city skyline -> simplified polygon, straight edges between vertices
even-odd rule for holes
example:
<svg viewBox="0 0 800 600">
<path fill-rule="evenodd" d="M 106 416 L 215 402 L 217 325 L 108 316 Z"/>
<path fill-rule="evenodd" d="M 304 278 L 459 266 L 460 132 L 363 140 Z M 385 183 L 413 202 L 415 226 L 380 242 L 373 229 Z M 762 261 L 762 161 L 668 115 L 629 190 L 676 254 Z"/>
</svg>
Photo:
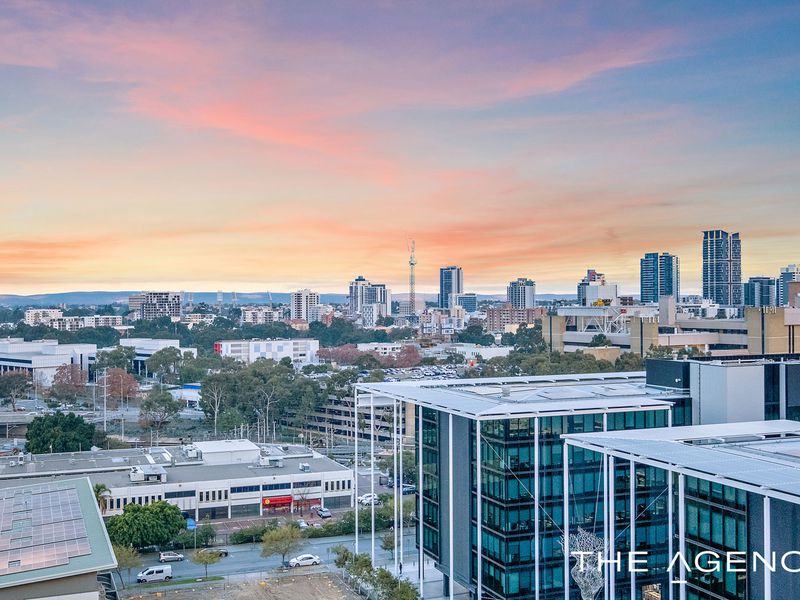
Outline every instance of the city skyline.
<svg viewBox="0 0 800 600">
<path fill-rule="evenodd" d="M 407 240 L 416 239 L 418 293 L 436 293 L 438 268 L 454 263 L 464 268 L 468 292 L 502 294 L 508 281 L 521 276 L 536 279 L 538 293 L 571 293 L 587 267 L 600 270 L 625 293 L 638 291 L 639 260 L 645 252 L 667 251 L 680 257 L 683 293 L 700 291 L 702 230 L 719 228 L 743 234 L 742 278 L 778 274 L 780 267 L 797 262 L 796 226 L 786 216 L 796 210 L 800 85 L 799 7 L 791 3 L 676 6 L 539 7 L 513 2 L 472 6 L 468 13 L 458 4 L 379 6 L 337 2 L 337 10 L 298 10 L 290 5 L 217 4 L 8 2 L 0 10 L 0 84 L 7 92 L 0 103 L 1 293 L 30 294 L 61 291 L 156 289 L 340 292 L 354 275 L 363 273 L 403 295 L 408 289 Z"/>
</svg>

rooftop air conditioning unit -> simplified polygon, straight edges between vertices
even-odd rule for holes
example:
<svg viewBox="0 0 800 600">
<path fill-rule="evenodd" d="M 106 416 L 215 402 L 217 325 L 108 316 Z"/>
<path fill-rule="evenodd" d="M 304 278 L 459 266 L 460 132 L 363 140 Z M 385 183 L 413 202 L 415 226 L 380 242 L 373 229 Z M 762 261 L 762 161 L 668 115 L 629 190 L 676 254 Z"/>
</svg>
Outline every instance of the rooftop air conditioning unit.
<svg viewBox="0 0 800 600">
<path fill-rule="evenodd" d="M 304 472 L 309 472 L 311 469 L 310 465 L 307 463 L 300 463 L 299 466 L 300 470 Z"/>
</svg>

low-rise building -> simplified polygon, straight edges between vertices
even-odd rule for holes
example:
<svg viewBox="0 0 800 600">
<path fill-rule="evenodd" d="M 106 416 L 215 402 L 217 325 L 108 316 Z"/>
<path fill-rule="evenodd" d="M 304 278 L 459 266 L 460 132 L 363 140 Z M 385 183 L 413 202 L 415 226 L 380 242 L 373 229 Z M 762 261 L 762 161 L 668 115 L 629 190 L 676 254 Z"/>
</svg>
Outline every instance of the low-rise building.
<svg viewBox="0 0 800 600">
<path fill-rule="evenodd" d="M 288 513 L 317 504 L 330 508 L 351 507 L 353 498 L 353 470 L 346 467 L 306 447 L 254 443 L 247 440 L 224 440 L 190 444 L 182 446 L 40 455 L 0 458 L 0 489 L 34 481 L 40 477 L 49 484 L 56 484 L 77 474 L 88 474 L 92 484 L 103 483 L 109 488 L 105 516 L 120 514 L 128 503 L 149 504 L 164 499 L 196 519 L 216 519 Z"/>
<path fill-rule="evenodd" d="M 494 333 L 501 333 L 505 331 L 507 326 L 524 324 L 529 325 L 533 325 L 537 319 L 541 319 L 547 314 L 547 310 L 543 308 L 515 308 L 511 303 L 507 303 L 499 307 L 491 307 L 486 309 L 486 318 L 484 322 L 484 327 L 487 332 Z"/>
<path fill-rule="evenodd" d="M 187 352 L 197 357 L 197 348 L 180 347 L 180 340 L 170 339 L 136 338 L 120 338 L 119 346 L 134 348 L 135 352 L 133 363 L 133 370 L 138 374 L 146 377 L 150 375 L 147 369 L 146 361 L 155 353 L 166 348 L 176 348 L 182 356 Z"/>
<path fill-rule="evenodd" d="M 64 312 L 60 309 L 27 309 L 24 314 L 24 323 L 29 326 L 34 326 L 42 324 L 47 324 L 50 320 L 61 318 Z"/>
<path fill-rule="evenodd" d="M 116 569 L 117 563 L 88 477 L 53 480 L 11 480 L 0 483 L 0 595 L 4 600 L 96 600 L 109 597 L 108 592 L 115 592 L 112 577 L 100 575 Z"/>
<path fill-rule="evenodd" d="M 249 364 L 259 359 L 265 359 L 277 362 L 284 358 L 289 358 L 294 365 L 316 364 L 318 361 L 319 341 L 315 339 L 294 338 L 290 339 L 256 340 L 225 340 L 214 343 L 214 351 L 224 357 L 231 357 Z"/>
<path fill-rule="evenodd" d="M 88 372 L 93 368 L 96 359 L 97 347 L 93 344 L 59 344 L 57 340 L 26 341 L 22 338 L 1 338 L 0 343 L 0 373 L 15 371 L 21 371 L 30 375 L 35 386 L 49 387 L 59 367 L 73 364 Z"/>
<path fill-rule="evenodd" d="M 241 324 L 248 324 L 259 325 L 268 324 L 280 320 L 281 315 L 276 313 L 271 307 L 265 306 L 246 306 L 241 308 Z"/>
<path fill-rule="evenodd" d="M 405 345 L 398 342 L 373 342 L 369 343 L 360 343 L 356 345 L 359 352 L 368 352 L 376 354 L 379 356 L 395 356 L 399 355 Z"/>
<path fill-rule="evenodd" d="M 217 315 L 213 313 L 203 313 L 191 312 L 183 315 L 180 322 L 187 324 L 190 328 L 196 325 L 204 324 L 209 325 L 213 324 L 217 317 Z"/>
</svg>

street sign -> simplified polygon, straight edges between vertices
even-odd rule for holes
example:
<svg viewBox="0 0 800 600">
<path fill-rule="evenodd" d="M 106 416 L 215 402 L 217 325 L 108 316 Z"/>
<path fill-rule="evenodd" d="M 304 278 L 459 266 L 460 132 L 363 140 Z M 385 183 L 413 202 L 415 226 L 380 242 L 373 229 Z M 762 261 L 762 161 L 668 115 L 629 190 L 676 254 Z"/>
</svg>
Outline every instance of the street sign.
<svg viewBox="0 0 800 600">
<path fill-rule="evenodd" d="M 196 529 L 197 525 L 195 520 L 191 518 L 187 518 L 186 521 L 186 528 L 191 531 Z"/>
</svg>

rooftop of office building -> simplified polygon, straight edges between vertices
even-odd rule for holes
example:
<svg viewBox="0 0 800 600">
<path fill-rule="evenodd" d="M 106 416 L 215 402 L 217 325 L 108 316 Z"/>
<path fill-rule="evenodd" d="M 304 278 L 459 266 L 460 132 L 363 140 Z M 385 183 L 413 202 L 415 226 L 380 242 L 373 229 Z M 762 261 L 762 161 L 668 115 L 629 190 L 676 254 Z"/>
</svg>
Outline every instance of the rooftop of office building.
<svg viewBox="0 0 800 600">
<path fill-rule="evenodd" d="M 800 421 L 774 420 L 638 430 L 631 430 L 599 433 L 571 434 L 563 436 L 569 443 L 627 460 L 650 465 L 800 504 Z"/>
<path fill-rule="evenodd" d="M 117 566 L 89 480 L 85 478 L 67 479 L 56 482 L 35 482 L 31 484 L 6 488 L 0 492 L 0 589 L 108 570 Z"/>
<path fill-rule="evenodd" d="M 594 373 L 590 374 L 485 378 L 387 383 L 363 383 L 356 386 L 359 393 L 359 407 L 369 408 L 371 401 L 376 407 L 393 399 L 475 419 L 520 418 L 612 410 L 669 409 L 671 400 L 683 397 L 672 392 L 645 386 L 643 371 L 618 373 Z"/>
</svg>

